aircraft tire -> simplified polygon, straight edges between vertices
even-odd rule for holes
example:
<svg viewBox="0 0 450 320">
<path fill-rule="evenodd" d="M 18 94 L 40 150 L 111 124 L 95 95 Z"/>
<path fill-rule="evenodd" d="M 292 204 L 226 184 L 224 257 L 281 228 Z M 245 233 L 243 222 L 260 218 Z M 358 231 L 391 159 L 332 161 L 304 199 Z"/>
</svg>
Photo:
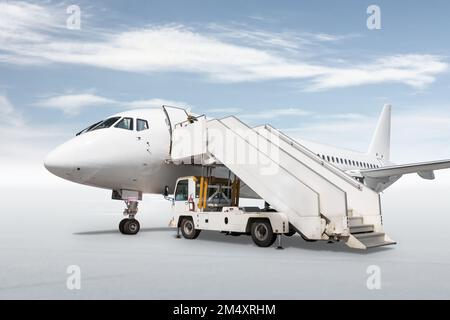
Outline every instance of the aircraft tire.
<svg viewBox="0 0 450 320">
<path fill-rule="evenodd" d="M 119 230 L 123 235 L 124 233 L 124 229 L 123 227 L 125 223 L 128 219 L 129 218 L 124 218 L 126 219 L 122 219 L 119 224 Z"/>
<path fill-rule="evenodd" d="M 134 235 L 138 233 L 140 229 L 140 225 L 137 219 L 123 219 L 126 220 L 123 224 L 122 228 L 123 232 L 121 233 L 128 235 Z"/>
</svg>

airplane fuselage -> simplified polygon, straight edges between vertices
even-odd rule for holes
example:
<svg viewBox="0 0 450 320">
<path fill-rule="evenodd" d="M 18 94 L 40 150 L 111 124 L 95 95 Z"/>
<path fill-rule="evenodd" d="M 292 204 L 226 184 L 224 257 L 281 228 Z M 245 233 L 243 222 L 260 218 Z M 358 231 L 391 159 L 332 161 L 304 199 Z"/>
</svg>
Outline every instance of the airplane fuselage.
<svg viewBox="0 0 450 320">
<path fill-rule="evenodd" d="M 60 177 L 70 181 L 86 185 L 113 190 L 135 190 L 145 193 L 162 193 L 166 185 L 172 191 L 176 180 L 180 176 L 199 175 L 201 168 L 197 165 L 170 163 L 171 131 L 176 123 L 186 120 L 187 115 L 183 112 L 178 111 L 171 115 L 163 108 L 159 109 L 143 109 L 124 112 L 108 117 L 114 121 L 109 127 L 83 132 L 52 151 L 45 160 L 45 165 L 51 172 Z M 383 160 L 370 155 L 333 147 L 303 140 L 298 141 L 324 160 L 332 164 L 343 171 L 349 172 L 353 170 L 382 167 L 388 163 Z M 129 128 L 118 127 L 120 120 L 128 117 L 134 124 Z M 137 122 L 147 122 L 147 128 L 139 131 Z"/>
</svg>

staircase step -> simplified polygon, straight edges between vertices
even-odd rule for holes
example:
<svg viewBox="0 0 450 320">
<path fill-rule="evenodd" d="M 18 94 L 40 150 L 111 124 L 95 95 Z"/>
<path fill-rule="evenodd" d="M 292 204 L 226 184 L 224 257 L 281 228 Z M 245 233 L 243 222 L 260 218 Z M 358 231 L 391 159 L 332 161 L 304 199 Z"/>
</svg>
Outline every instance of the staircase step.
<svg viewBox="0 0 450 320">
<path fill-rule="evenodd" d="M 367 239 L 371 238 L 384 237 L 385 235 L 385 233 L 379 232 L 372 232 L 368 233 L 365 233 L 353 235 L 358 239 Z"/>
<path fill-rule="evenodd" d="M 359 225 L 363 225 L 363 218 L 361 217 L 349 217 L 348 219 L 348 223 L 350 227 Z"/>
<path fill-rule="evenodd" d="M 372 248 L 384 246 L 390 245 L 394 245 L 397 243 L 394 241 L 382 241 L 380 242 L 372 242 L 366 243 L 365 242 L 366 248 Z"/>
<path fill-rule="evenodd" d="M 351 225 L 350 228 L 350 233 L 353 234 L 370 233 L 374 232 L 374 225 L 366 224 L 361 224 L 359 225 Z"/>
<path fill-rule="evenodd" d="M 385 235 L 385 233 L 375 232 L 371 232 L 369 233 L 353 234 L 354 237 L 359 241 L 367 248 L 371 248 L 395 244 L 395 242 L 393 241 L 387 241 Z"/>
</svg>

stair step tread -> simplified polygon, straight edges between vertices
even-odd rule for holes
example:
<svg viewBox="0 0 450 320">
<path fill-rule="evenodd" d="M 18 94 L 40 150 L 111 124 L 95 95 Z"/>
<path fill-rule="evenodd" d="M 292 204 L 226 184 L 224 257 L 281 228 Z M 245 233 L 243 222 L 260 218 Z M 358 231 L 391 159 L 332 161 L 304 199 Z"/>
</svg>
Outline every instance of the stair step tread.
<svg viewBox="0 0 450 320">
<path fill-rule="evenodd" d="M 350 225 L 350 233 L 353 234 L 369 233 L 373 233 L 374 231 L 374 225 L 368 224 L 361 224 L 359 225 Z"/>
<path fill-rule="evenodd" d="M 355 226 L 362 225 L 363 223 L 363 218 L 361 217 L 349 217 L 348 220 L 348 224 L 350 227 Z"/>
<path fill-rule="evenodd" d="M 372 224 L 359 224 L 357 225 L 353 225 L 349 227 L 351 228 L 355 228 L 370 227 L 374 227 L 374 225 Z"/>
<path fill-rule="evenodd" d="M 366 246 L 366 248 L 372 248 L 384 246 L 390 245 L 394 245 L 397 243 L 394 241 L 381 241 L 383 242 L 378 242 L 371 244 L 365 244 Z"/>
<path fill-rule="evenodd" d="M 371 233 L 351 234 L 347 245 L 353 248 L 363 249 L 367 249 L 396 244 L 396 242 L 390 239 L 385 233 L 381 232 L 369 232 Z"/>
<path fill-rule="evenodd" d="M 368 233 L 355 234 L 354 236 L 359 240 L 362 239 L 374 238 L 379 237 L 384 237 L 385 235 L 385 233 L 377 232 L 370 232 Z"/>
</svg>

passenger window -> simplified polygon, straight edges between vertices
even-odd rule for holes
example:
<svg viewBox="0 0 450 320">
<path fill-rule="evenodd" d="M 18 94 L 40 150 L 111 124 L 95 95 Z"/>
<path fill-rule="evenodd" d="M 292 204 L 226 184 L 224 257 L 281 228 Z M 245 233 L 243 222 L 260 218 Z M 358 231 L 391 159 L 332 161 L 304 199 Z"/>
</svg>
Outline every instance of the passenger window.
<svg viewBox="0 0 450 320">
<path fill-rule="evenodd" d="M 332 155 L 332 161 L 334 164 L 335 161 L 334 157 Z"/>
<path fill-rule="evenodd" d="M 177 185 L 175 193 L 175 201 L 187 201 L 188 199 L 188 180 L 180 180 Z"/>
<path fill-rule="evenodd" d="M 148 124 L 147 120 L 139 119 L 137 119 L 137 131 L 141 131 L 149 129 Z"/>
<path fill-rule="evenodd" d="M 330 158 L 331 157 L 327 156 L 327 161 L 330 162 Z"/>
<path fill-rule="evenodd" d="M 115 126 L 117 128 L 119 128 L 129 130 L 133 130 L 133 119 L 131 118 L 124 118 L 118 122 Z"/>
</svg>

